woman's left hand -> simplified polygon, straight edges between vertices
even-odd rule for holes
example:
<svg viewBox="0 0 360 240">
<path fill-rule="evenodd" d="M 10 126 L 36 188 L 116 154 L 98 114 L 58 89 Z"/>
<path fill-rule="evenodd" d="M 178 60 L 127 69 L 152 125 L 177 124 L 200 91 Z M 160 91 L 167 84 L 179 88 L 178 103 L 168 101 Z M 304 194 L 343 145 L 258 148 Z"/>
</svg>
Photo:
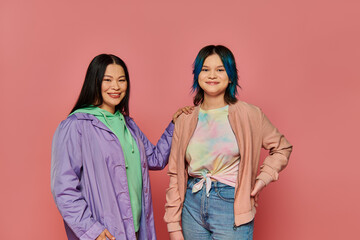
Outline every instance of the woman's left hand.
<svg viewBox="0 0 360 240">
<path fill-rule="evenodd" d="M 181 108 L 177 110 L 173 116 L 172 121 L 174 124 L 176 120 L 182 113 L 183 113 L 187 114 L 185 115 L 191 114 L 194 108 L 194 106 L 188 106 Z"/>
<path fill-rule="evenodd" d="M 262 189 L 266 186 L 265 182 L 259 179 L 257 181 L 256 179 L 255 185 L 251 193 L 251 196 L 254 197 L 255 203 L 255 207 L 259 206 L 258 205 L 257 203 L 259 195 Z"/>
</svg>

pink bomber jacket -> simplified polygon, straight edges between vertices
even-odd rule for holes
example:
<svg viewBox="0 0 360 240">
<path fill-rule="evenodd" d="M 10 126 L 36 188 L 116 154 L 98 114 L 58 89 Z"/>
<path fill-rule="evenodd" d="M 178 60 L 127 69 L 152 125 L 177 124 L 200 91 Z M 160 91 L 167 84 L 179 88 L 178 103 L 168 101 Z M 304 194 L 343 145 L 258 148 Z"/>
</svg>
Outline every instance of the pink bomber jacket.
<svg viewBox="0 0 360 240">
<path fill-rule="evenodd" d="M 238 100 L 237 103 L 229 105 L 229 121 L 236 138 L 240 153 L 241 159 L 239 165 L 238 177 L 235 189 L 234 214 L 235 220 L 235 225 L 239 226 L 251 221 L 254 217 L 256 212 L 254 198 L 250 196 L 251 191 L 254 186 L 256 179 L 260 179 L 267 184 L 278 179 L 279 172 L 285 168 L 292 150 L 292 145 L 285 138 L 271 123 L 259 108 L 253 105 Z M 165 216 L 164 217 L 169 232 L 181 230 L 181 218 L 182 208 L 185 197 L 186 187 L 188 176 L 185 155 L 186 149 L 196 127 L 198 119 L 199 106 L 196 106 L 192 114 L 187 115 L 183 114 L 177 119 L 173 136 L 168 171 L 170 179 L 169 187 L 166 192 Z M 270 151 L 260 168 L 260 174 L 257 175 L 260 156 L 260 152 L 262 147 Z"/>
</svg>

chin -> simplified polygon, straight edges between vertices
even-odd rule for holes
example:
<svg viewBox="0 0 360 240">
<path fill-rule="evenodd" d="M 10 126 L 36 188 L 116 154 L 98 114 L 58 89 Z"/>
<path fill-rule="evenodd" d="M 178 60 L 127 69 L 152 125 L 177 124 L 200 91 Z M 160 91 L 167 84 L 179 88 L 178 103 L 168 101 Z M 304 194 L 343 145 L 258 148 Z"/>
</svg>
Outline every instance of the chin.
<svg viewBox="0 0 360 240">
<path fill-rule="evenodd" d="M 224 93 L 226 92 L 219 91 L 215 91 L 217 92 L 211 91 L 207 92 L 205 91 L 204 93 L 210 96 L 214 97 L 222 95 L 226 94 Z"/>
</svg>

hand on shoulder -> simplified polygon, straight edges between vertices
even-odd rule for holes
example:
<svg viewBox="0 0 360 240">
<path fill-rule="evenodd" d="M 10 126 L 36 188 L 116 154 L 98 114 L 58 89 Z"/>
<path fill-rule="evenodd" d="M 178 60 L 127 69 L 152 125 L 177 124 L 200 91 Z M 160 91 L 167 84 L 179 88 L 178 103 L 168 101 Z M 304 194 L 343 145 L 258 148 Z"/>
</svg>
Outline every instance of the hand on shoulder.
<svg viewBox="0 0 360 240">
<path fill-rule="evenodd" d="M 180 108 L 178 109 L 173 116 L 172 121 L 174 123 L 175 123 L 179 116 L 183 113 L 187 114 L 185 115 L 191 114 L 194 109 L 194 106 L 186 106 L 182 108 Z"/>
</svg>

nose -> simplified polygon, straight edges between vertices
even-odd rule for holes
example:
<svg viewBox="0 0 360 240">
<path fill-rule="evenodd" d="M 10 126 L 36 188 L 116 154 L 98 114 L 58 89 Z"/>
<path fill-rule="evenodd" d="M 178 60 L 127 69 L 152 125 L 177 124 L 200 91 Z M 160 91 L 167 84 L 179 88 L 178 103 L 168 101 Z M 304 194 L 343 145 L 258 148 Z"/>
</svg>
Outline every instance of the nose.
<svg viewBox="0 0 360 240">
<path fill-rule="evenodd" d="M 216 76 L 216 71 L 212 70 L 210 71 L 209 72 L 209 76 L 208 74 L 209 79 L 214 79 L 218 76 Z"/>
<path fill-rule="evenodd" d="M 120 89 L 120 85 L 118 81 L 113 81 L 112 86 L 111 86 L 113 90 L 119 90 Z"/>
</svg>

